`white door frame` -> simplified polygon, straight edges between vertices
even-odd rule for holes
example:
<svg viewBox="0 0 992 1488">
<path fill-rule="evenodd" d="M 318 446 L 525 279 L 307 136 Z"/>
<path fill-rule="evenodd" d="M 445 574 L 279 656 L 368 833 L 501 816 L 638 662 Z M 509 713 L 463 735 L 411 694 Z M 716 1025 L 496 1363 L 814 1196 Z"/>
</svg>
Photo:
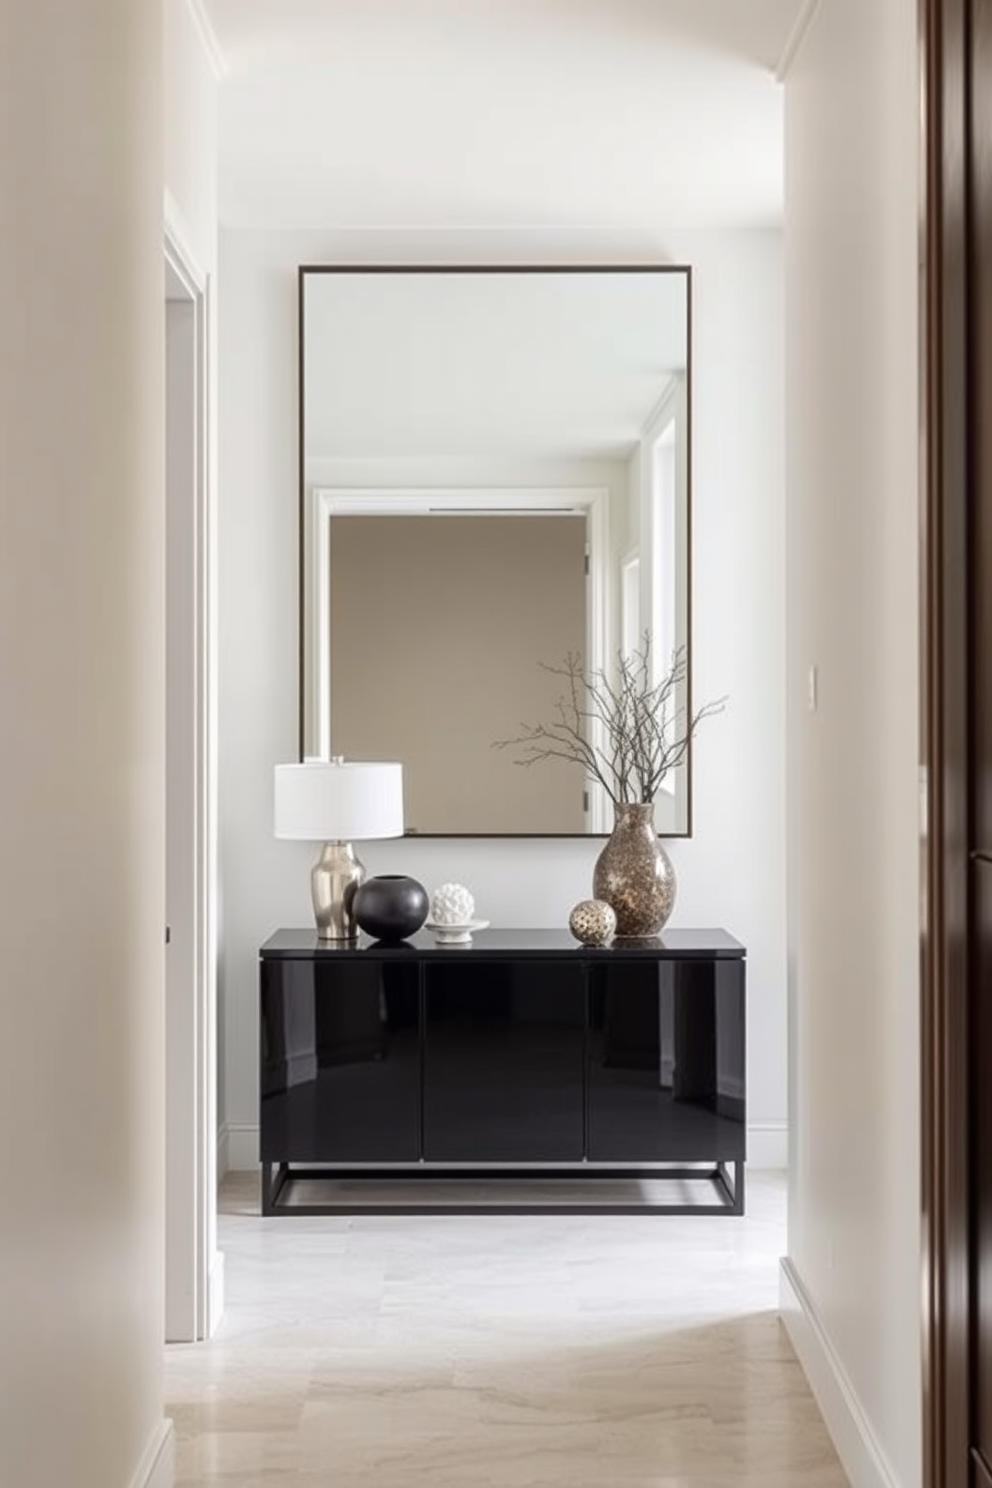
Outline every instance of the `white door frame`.
<svg viewBox="0 0 992 1488">
<path fill-rule="evenodd" d="M 166 293 L 166 436 L 168 449 L 166 491 L 166 760 L 166 920 L 168 928 L 166 991 L 166 1340 L 192 1342 L 211 1336 L 223 1306 L 223 1267 L 216 1243 L 216 864 L 214 602 L 214 548 L 210 472 L 210 387 L 209 284 L 167 213 L 164 246 Z"/>
</svg>

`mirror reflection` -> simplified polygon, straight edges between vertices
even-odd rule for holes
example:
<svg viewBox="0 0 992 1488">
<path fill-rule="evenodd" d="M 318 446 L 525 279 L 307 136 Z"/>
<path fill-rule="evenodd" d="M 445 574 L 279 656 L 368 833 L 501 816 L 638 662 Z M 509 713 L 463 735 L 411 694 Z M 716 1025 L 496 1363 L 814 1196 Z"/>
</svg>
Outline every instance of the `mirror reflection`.
<svg viewBox="0 0 992 1488">
<path fill-rule="evenodd" d="M 659 676 L 688 639 L 689 272 L 686 268 L 385 270 L 308 267 L 300 270 L 302 531 L 303 553 L 301 754 L 403 761 L 407 831 L 424 835 L 557 835 L 607 832 L 613 824 L 610 802 L 575 766 L 555 759 L 524 767 L 494 743 L 552 716 L 562 684 L 549 670 L 574 652 L 610 676 L 620 654 L 632 654 L 647 632 Z M 667 778 L 655 804 L 658 832 L 678 836 L 688 831 L 688 763 Z"/>
</svg>

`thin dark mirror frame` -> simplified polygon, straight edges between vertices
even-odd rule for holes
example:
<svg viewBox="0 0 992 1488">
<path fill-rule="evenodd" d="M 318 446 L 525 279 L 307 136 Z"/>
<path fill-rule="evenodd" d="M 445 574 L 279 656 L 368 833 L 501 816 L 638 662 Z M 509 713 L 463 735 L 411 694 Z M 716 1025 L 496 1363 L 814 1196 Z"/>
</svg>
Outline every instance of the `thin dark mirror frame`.
<svg viewBox="0 0 992 1488">
<path fill-rule="evenodd" d="M 307 715 L 306 704 L 308 641 L 307 587 L 309 582 L 307 543 L 306 420 L 306 286 L 309 277 L 336 275 L 589 275 L 677 275 L 685 280 L 686 308 L 685 423 L 685 461 L 686 481 L 684 514 L 685 588 L 684 623 L 686 670 L 684 689 L 684 721 L 692 719 L 692 625 L 693 571 L 692 512 L 693 460 L 693 313 L 692 270 L 689 264 L 635 264 L 395 265 L 341 264 L 301 264 L 298 269 L 298 388 L 298 731 L 300 760 L 307 755 Z M 605 831 L 546 833 L 443 832 L 417 831 L 406 834 L 419 840 L 436 838 L 489 839 L 508 838 L 591 841 L 610 835 Z M 685 793 L 684 830 L 658 832 L 657 836 L 669 839 L 691 838 L 693 830 L 693 750 L 690 742 L 680 770 L 684 771 Z"/>
</svg>

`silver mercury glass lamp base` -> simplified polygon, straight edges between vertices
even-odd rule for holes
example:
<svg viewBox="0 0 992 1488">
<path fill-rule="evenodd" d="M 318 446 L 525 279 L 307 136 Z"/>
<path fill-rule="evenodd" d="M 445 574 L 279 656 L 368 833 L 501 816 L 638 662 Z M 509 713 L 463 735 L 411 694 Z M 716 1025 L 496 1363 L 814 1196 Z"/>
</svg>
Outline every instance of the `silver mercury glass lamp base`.
<svg viewBox="0 0 992 1488">
<path fill-rule="evenodd" d="M 357 888 L 366 877 L 366 869 L 349 842 L 329 841 L 324 844 L 322 851 L 311 872 L 311 889 L 318 939 L 336 942 L 354 942 L 358 938 L 359 928 L 353 916 L 352 905 Z"/>
</svg>

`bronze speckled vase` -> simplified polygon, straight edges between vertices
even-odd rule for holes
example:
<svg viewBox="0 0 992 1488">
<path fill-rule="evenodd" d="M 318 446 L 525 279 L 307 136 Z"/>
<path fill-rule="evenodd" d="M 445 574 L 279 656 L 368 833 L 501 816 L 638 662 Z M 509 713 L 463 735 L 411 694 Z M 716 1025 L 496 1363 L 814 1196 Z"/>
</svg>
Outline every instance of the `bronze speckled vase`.
<svg viewBox="0 0 992 1488">
<path fill-rule="evenodd" d="M 593 890 L 595 898 L 609 904 L 616 913 L 616 938 L 645 938 L 657 935 L 666 923 L 675 904 L 676 878 L 672 864 L 655 833 L 653 819 L 653 803 L 616 804 L 614 830 L 598 858 L 594 869 Z"/>
</svg>

